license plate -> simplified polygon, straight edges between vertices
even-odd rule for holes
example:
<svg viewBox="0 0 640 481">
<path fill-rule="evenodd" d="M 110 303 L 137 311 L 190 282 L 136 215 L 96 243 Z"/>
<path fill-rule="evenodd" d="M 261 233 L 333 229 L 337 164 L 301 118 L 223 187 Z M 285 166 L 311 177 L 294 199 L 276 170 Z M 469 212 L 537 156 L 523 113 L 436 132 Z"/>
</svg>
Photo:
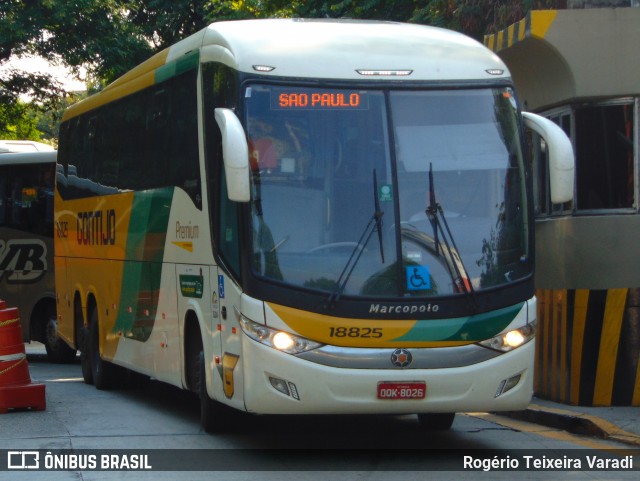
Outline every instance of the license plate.
<svg viewBox="0 0 640 481">
<path fill-rule="evenodd" d="M 377 388 L 378 399 L 398 400 L 415 399 L 424 399 L 426 395 L 426 383 L 422 382 L 379 382 Z"/>
</svg>

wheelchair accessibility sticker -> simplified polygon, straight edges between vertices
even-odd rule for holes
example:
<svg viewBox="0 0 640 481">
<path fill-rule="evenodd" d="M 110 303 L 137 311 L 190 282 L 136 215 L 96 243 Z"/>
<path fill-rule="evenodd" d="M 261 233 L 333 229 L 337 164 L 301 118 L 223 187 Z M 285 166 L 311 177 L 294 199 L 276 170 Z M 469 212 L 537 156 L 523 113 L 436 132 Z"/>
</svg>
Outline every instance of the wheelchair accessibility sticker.
<svg viewBox="0 0 640 481">
<path fill-rule="evenodd" d="M 431 281 L 429 269 L 427 266 L 417 266 L 413 265 L 406 268 L 406 285 L 408 290 L 426 290 L 431 289 Z"/>
</svg>

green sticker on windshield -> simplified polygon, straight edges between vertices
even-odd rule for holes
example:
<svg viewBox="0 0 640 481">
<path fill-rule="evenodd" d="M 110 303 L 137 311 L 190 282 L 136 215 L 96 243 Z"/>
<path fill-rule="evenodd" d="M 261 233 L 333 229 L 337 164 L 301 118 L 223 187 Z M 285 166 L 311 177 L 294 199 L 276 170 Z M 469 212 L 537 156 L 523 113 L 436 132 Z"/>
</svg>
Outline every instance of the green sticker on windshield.
<svg viewBox="0 0 640 481">
<path fill-rule="evenodd" d="M 380 202 L 391 202 L 393 199 L 393 189 L 391 184 L 383 184 L 378 187 L 378 198 Z"/>
</svg>

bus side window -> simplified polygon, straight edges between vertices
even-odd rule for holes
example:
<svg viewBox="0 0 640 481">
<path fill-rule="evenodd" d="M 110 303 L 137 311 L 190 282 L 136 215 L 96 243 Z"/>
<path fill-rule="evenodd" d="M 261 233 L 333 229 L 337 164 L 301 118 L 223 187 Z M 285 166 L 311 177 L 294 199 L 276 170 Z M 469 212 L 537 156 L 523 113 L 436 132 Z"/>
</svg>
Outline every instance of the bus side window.
<svg viewBox="0 0 640 481">
<path fill-rule="evenodd" d="M 13 178 L 13 182 L 9 190 L 9 203 L 10 213 L 9 224 L 13 227 L 19 227 L 21 220 L 21 213 L 22 199 L 21 195 L 22 191 L 22 180 L 20 176 L 16 175 Z"/>
<path fill-rule="evenodd" d="M 0 169 L 0 226 L 3 226 L 5 223 L 7 202 L 6 193 L 6 169 Z"/>
<path fill-rule="evenodd" d="M 51 237 L 53 234 L 54 202 L 54 179 L 56 166 L 53 164 L 49 165 L 45 164 L 40 166 L 40 176 L 38 194 L 38 203 L 37 207 L 39 210 L 38 219 L 45 219 L 41 226 L 36 220 L 36 224 L 43 234 L 43 235 Z"/>
<path fill-rule="evenodd" d="M 241 271 L 238 217 L 237 204 L 228 199 L 222 156 L 221 134 L 214 116 L 215 107 L 234 108 L 236 99 L 236 79 L 230 68 L 217 64 L 211 63 L 203 65 L 203 89 L 206 115 L 204 120 L 205 134 L 205 150 L 210 199 L 217 199 L 211 202 L 212 208 L 212 223 L 217 254 L 224 259 L 226 265 L 238 279 Z"/>
<path fill-rule="evenodd" d="M 166 182 L 167 170 L 170 166 L 166 163 L 168 135 L 166 131 L 168 127 L 167 122 L 169 103 L 166 87 L 162 87 L 151 93 L 150 107 L 147 113 L 145 126 L 146 132 L 145 140 L 147 145 L 146 152 L 146 165 L 145 170 L 149 185 L 156 186 L 164 186 Z"/>
</svg>

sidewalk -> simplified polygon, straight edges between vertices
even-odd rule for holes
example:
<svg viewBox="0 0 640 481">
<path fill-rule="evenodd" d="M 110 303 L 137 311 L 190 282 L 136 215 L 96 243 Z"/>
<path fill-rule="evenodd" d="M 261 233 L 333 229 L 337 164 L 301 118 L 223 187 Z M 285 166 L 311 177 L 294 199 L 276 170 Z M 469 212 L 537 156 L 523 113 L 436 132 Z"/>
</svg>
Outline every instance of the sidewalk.
<svg viewBox="0 0 640 481">
<path fill-rule="evenodd" d="M 537 424 L 561 429 L 574 434 L 584 435 L 621 442 L 636 447 L 640 447 L 640 407 L 617 406 L 611 407 L 591 407 L 566 405 L 534 397 L 530 405 L 526 410 L 506 413 L 500 413 L 510 417 Z"/>
<path fill-rule="evenodd" d="M 640 447 L 640 407 L 622 406 L 602 407 L 572 406 L 534 397 L 527 409 L 523 411 L 514 411 L 507 413 L 498 413 L 517 419 L 564 430 L 571 433 L 611 440 L 627 444 L 631 446 Z"/>
<path fill-rule="evenodd" d="M 566 405 L 534 397 L 529 407 L 525 410 L 499 414 L 537 424 L 565 430 L 573 434 L 577 434 L 612 440 L 640 448 L 640 407 L 591 407 Z M 46 359 L 45 345 L 35 342 L 25 344 L 26 355 Z"/>
</svg>

